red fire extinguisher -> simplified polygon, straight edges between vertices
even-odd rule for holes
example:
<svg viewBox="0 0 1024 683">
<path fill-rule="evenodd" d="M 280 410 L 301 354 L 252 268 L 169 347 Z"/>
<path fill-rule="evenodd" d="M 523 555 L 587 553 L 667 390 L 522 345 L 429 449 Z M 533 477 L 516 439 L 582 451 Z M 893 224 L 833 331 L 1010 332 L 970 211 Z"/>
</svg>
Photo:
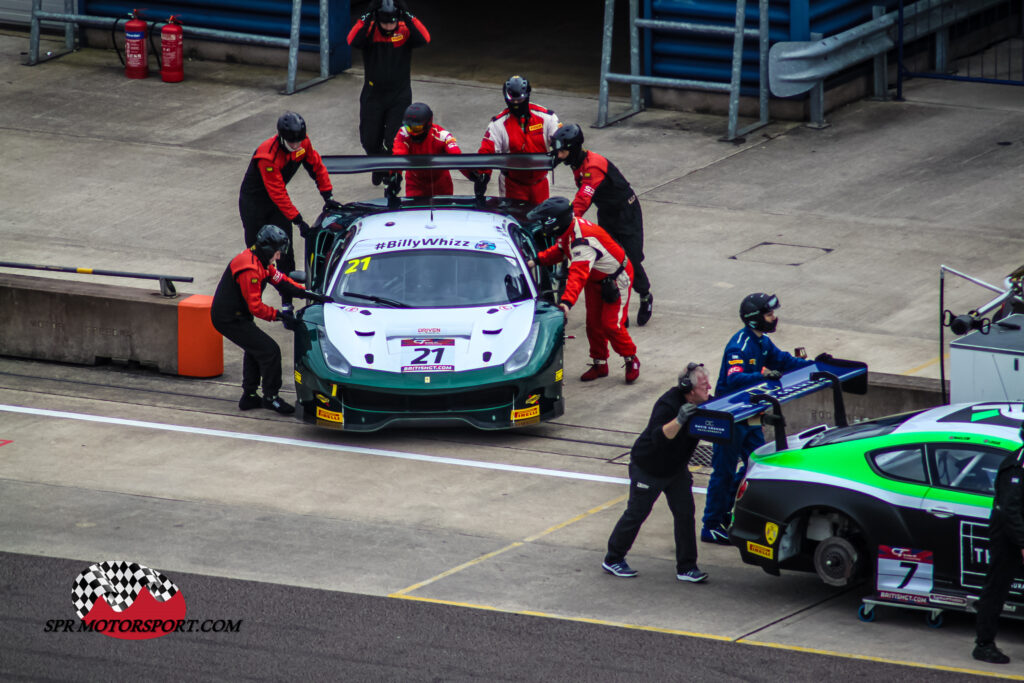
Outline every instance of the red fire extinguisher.
<svg viewBox="0 0 1024 683">
<path fill-rule="evenodd" d="M 175 15 L 171 15 L 161 30 L 161 51 L 162 55 L 161 66 L 161 77 L 164 82 L 179 82 L 183 80 L 183 32 L 179 18 Z"/>
<path fill-rule="evenodd" d="M 125 23 L 125 74 L 127 78 L 139 79 L 148 77 L 148 59 L 146 41 L 147 23 L 139 17 L 139 11 L 133 8 L 131 19 Z"/>
</svg>

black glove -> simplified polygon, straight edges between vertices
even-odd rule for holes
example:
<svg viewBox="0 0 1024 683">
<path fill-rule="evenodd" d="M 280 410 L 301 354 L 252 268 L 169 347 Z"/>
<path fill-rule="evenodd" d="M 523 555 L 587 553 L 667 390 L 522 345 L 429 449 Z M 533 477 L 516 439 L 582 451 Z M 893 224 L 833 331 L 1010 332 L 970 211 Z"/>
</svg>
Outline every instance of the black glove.
<svg viewBox="0 0 1024 683">
<path fill-rule="evenodd" d="M 294 330 L 295 328 L 296 319 L 294 315 L 291 311 L 280 309 L 277 313 L 277 320 L 280 321 L 287 330 Z"/>
<path fill-rule="evenodd" d="M 765 379 L 772 380 L 779 380 L 783 376 L 783 372 L 778 370 L 774 370 L 766 369 L 762 374 Z"/>
<path fill-rule="evenodd" d="M 485 195 L 490 176 L 489 174 L 477 171 L 473 171 L 477 175 L 473 178 L 475 195 Z"/>
<path fill-rule="evenodd" d="M 302 238 L 306 238 L 309 231 L 310 227 L 306 222 L 302 220 L 301 216 L 297 216 L 295 220 L 295 225 L 298 227 L 299 233 Z"/>
<path fill-rule="evenodd" d="M 331 201 L 332 201 L 332 190 L 326 190 L 322 191 L 319 191 L 325 203 Z"/>
<path fill-rule="evenodd" d="M 386 178 L 385 183 L 390 193 L 394 196 L 398 196 L 401 192 L 402 180 L 402 174 L 399 172 L 389 172 Z"/>
<path fill-rule="evenodd" d="M 339 202 L 331 198 L 327 198 L 323 207 L 325 211 L 332 210 L 339 210 L 344 206 Z"/>
<path fill-rule="evenodd" d="M 698 408 L 696 404 L 688 402 L 684 402 L 680 408 L 677 415 L 676 420 L 680 426 L 685 426 L 689 419 L 697 412 Z"/>
<path fill-rule="evenodd" d="M 819 362 L 828 363 L 832 362 L 834 360 L 833 356 L 827 353 L 819 353 L 814 359 L 815 362 Z"/>
<path fill-rule="evenodd" d="M 327 295 L 322 294 L 306 290 L 303 295 L 305 299 L 321 304 L 330 303 L 334 303 L 333 298 Z"/>
</svg>

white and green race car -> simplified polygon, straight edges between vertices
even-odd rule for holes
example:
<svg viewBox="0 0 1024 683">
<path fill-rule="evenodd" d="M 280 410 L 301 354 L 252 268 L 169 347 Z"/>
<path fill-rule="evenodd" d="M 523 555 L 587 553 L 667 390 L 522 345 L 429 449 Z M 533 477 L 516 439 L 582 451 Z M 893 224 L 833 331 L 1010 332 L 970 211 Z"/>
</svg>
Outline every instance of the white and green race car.
<svg viewBox="0 0 1024 683">
<path fill-rule="evenodd" d="M 770 442 L 751 455 L 747 474 L 737 494 L 730 537 L 744 561 L 777 575 L 782 570 L 814 571 L 829 585 L 845 586 L 864 577 L 875 576 L 876 602 L 898 603 L 931 611 L 933 621 L 945 609 L 967 609 L 978 597 L 988 565 L 987 523 L 991 511 L 995 477 L 1000 463 L 1020 447 L 1019 433 L 1024 414 L 1024 403 L 977 403 L 950 405 L 832 428 L 819 426 L 790 437 L 784 451 Z M 1017 577 L 1004 613 L 1024 617 L 1024 577 Z M 862 620 L 873 618 L 870 606 L 861 610 Z"/>
</svg>

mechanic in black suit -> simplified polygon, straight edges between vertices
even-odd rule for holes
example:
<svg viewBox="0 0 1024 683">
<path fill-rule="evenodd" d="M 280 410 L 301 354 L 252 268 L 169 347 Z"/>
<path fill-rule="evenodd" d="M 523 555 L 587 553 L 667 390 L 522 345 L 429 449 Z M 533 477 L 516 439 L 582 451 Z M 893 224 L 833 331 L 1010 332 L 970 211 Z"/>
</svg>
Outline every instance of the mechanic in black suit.
<svg viewBox="0 0 1024 683">
<path fill-rule="evenodd" d="M 996 478 L 992 512 L 989 525 L 990 545 L 990 563 L 986 580 L 977 603 L 976 646 L 973 651 L 973 657 L 978 660 L 998 664 L 1010 663 L 1010 658 L 996 647 L 995 642 L 999 615 L 1008 596 L 1012 582 L 1024 566 L 1024 447 L 1014 455 L 1007 457 L 1000 466 Z M 1022 425 L 1020 440 L 1024 441 L 1024 425 Z"/>
<path fill-rule="evenodd" d="M 709 377 L 702 363 L 690 363 L 679 375 L 677 384 L 662 395 L 655 404 L 649 422 L 632 447 L 630 455 L 630 491 L 626 509 L 611 533 L 602 567 L 606 572 L 622 578 L 634 578 L 638 573 L 628 565 L 625 558 L 659 496 L 664 493 L 673 516 L 676 551 L 677 580 L 698 583 L 707 581 L 708 575 L 697 567 L 697 549 L 692 482 L 688 464 L 699 440 L 686 434 L 686 426 L 700 404 L 708 400 L 711 388 Z"/>
</svg>

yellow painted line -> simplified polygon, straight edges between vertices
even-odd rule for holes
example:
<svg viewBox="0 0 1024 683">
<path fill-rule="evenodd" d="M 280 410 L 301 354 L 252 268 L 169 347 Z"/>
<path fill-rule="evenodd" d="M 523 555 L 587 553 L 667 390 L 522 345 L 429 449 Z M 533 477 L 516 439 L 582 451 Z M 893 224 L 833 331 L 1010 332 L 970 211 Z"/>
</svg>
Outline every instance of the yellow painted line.
<svg viewBox="0 0 1024 683">
<path fill-rule="evenodd" d="M 80 274 L 92 274 L 93 270 L 92 268 L 76 268 L 76 272 Z"/>
<path fill-rule="evenodd" d="M 554 619 L 637 630 L 723 641 L 733 641 L 730 637 L 711 634 L 692 632 L 646 625 L 632 624 L 592 618 L 569 616 L 530 610 L 520 610 L 501 608 L 493 606 L 406 595 L 393 594 L 389 596 L 407 600 L 484 610 L 505 613 Z"/>
<path fill-rule="evenodd" d="M 927 669 L 993 677 L 1015 680 L 1024 680 L 1024 675 L 1009 675 L 1003 673 L 933 664 L 929 664 L 867 655 L 862 655 L 790 645 L 776 643 L 760 642 L 744 639 L 735 641 L 741 644 L 829 656 L 891 664 Z M 965 654 L 970 647 L 969 643 L 964 649 Z"/>
<path fill-rule="evenodd" d="M 923 364 L 916 367 L 910 369 L 900 374 L 903 375 L 912 375 L 918 372 L 938 363 L 940 359 L 936 357 Z M 946 354 L 942 357 L 945 359 L 949 359 L 949 354 Z"/>
<path fill-rule="evenodd" d="M 457 566 L 428 579 L 407 587 L 389 595 L 389 597 L 406 597 L 406 594 L 428 585 L 515 548 L 519 547 L 572 524 L 594 514 L 626 500 L 629 494 L 624 494 L 559 524 L 553 526 L 539 533 L 526 538 L 521 541 L 514 542 L 504 547 L 481 556 Z"/>
</svg>

